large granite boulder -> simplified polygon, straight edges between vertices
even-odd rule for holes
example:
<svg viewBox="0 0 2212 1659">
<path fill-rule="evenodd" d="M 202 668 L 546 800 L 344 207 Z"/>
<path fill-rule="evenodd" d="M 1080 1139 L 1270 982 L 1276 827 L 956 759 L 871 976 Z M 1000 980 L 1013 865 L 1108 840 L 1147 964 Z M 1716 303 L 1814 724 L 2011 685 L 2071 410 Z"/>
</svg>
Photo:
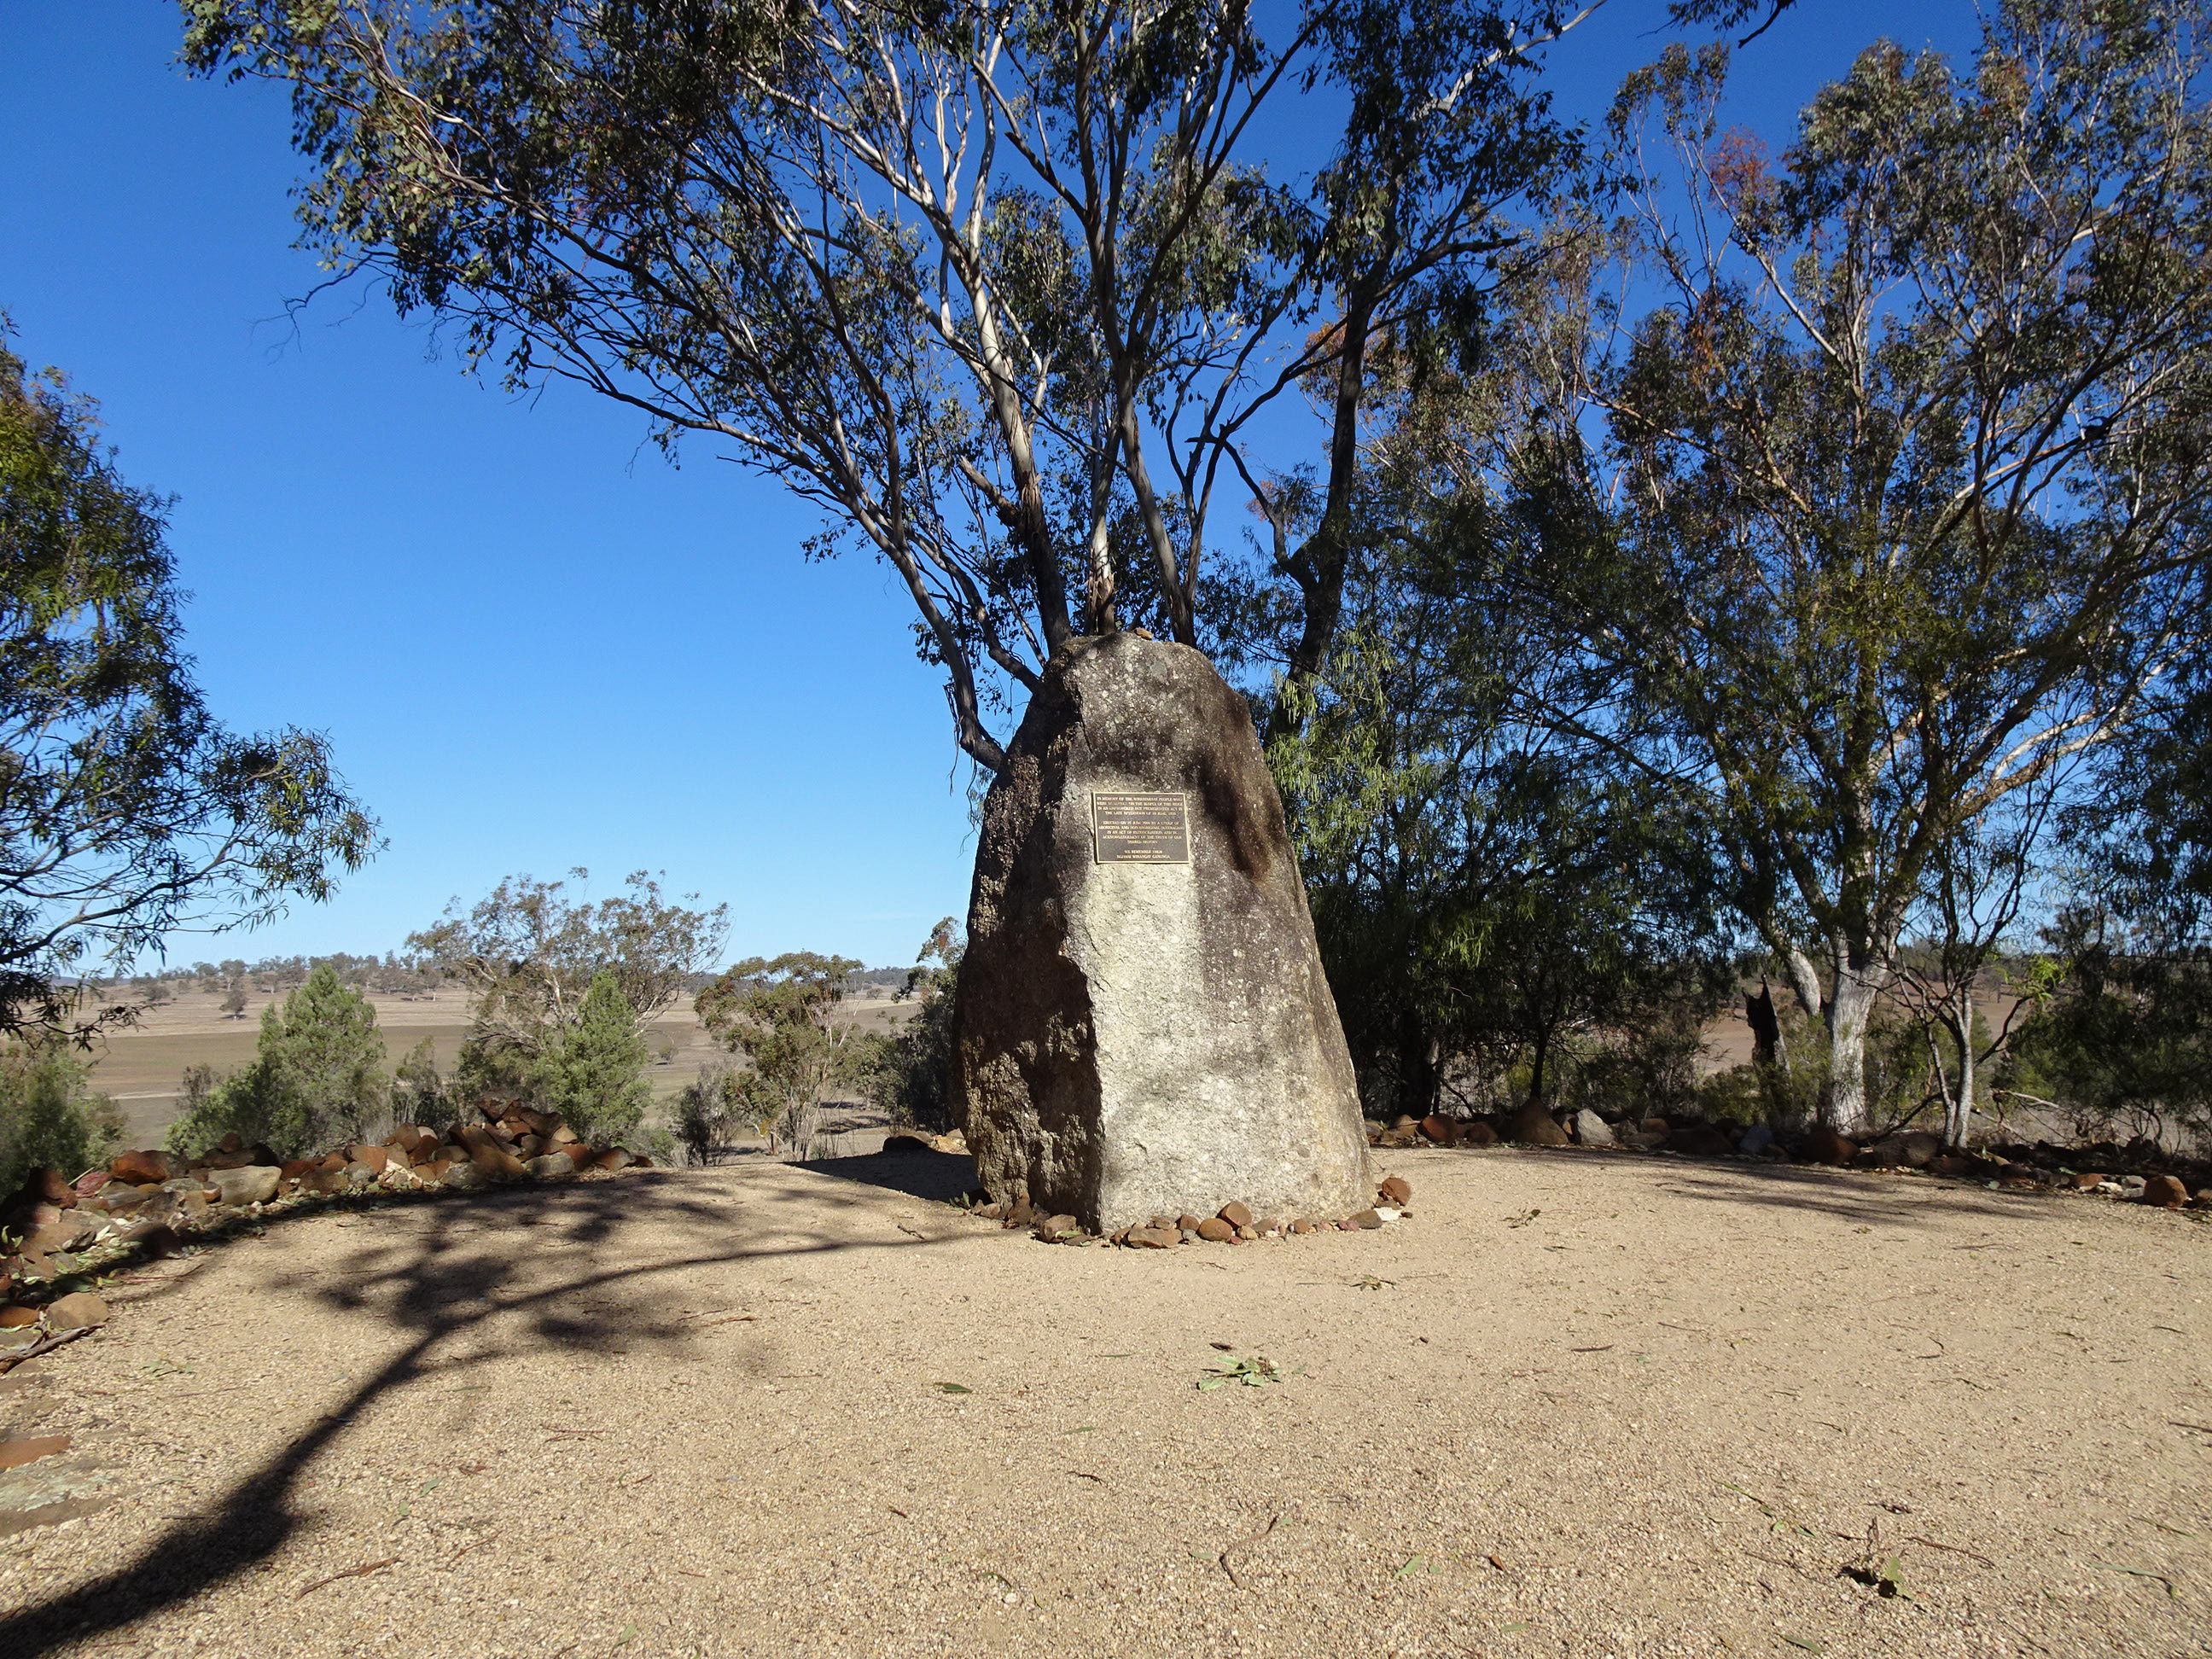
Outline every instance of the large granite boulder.
<svg viewBox="0 0 2212 1659">
<path fill-rule="evenodd" d="M 1052 659 L 986 801 L 957 994 L 951 1091 L 983 1182 L 994 1200 L 1076 1215 L 1090 1231 L 1109 1232 L 1158 1214 L 1212 1214 L 1234 1200 L 1264 1215 L 1337 1218 L 1365 1207 L 1373 1192 L 1351 1063 L 1318 953 L 1280 803 L 1244 703 L 1197 651 L 1124 633 L 1076 641 Z"/>
</svg>

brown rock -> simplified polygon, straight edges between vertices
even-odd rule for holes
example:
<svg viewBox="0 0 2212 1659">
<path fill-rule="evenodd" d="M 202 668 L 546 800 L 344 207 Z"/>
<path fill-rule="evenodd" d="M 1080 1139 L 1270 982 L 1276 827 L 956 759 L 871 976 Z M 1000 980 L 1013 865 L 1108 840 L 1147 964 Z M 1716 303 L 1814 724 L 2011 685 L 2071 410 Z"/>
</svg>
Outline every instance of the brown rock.
<svg viewBox="0 0 2212 1659">
<path fill-rule="evenodd" d="M 913 1130 L 895 1130 L 887 1135 L 880 1151 L 886 1155 L 914 1155 L 933 1151 L 927 1135 Z"/>
<path fill-rule="evenodd" d="M 1526 1145 L 1551 1147 L 1571 1145 L 1568 1135 L 1548 1112 L 1532 1103 L 1518 1110 L 1509 1121 L 1505 1133 L 1505 1139 Z"/>
<path fill-rule="evenodd" d="M 0 1471 L 14 1468 L 47 1456 L 67 1451 L 72 1443 L 69 1436 L 45 1436 L 0 1441 Z"/>
<path fill-rule="evenodd" d="M 35 1309 L 17 1304 L 0 1308 L 0 1328 L 18 1328 L 34 1325 L 38 1322 L 39 1314 Z"/>
<path fill-rule="evenodd" d="M 1378 1190 L 1380 1195 L 1392 1206 L 1401 1207 L 1410 1200 L 1412 1189 L 1409 1182 L 1401 1176 L 1394 1175 L 1381 1182 Z"/>
<path fill-rule="evenodd" d="M 110 1171 L 117 1178 L 136 1184 L 158 1183 L 170 1179 L 173 1173 L 170 1158 L 160 1150 L 125 1151 L 111 1161 Z"/>
<path fill-rule="evenodd" d="M 1177 1234 L 1148 1226 L 1130 1229 L 1125 1236 L 1125 1243 L 1134 1248 L 1160 1249 L 1173 1248 L 1180 1242 Z"/>
<path fill-rule="evenodd" d="M 45 1313 L 48 1329 L 58 1333 L 104 1324 L 109 1316 L 106 1304 L 97 1296 L 88 1291 L 78 1291 L 64 1297 L 49 1304 Z"/>
<path fill-rule="evenodd" d="M 325 1171 L 342 1171 L 352 1161 L 346 1152 L 342 1151 L 334 1151 L 324 1156 L 318 1163 L 318 1169 Z"/>
<path fill-rule="evenodd" d="M 1380 1228 L 1385 1224 L 1382 1218 L 1374 1208 L 1369 1208 L 1347 1219 L 1352 1227 L 1358 1230 L 1373 1230 Z"/>
<path fill-rule="evenodd" d="M 1233 1200 L 1223 1206 L 1217 1213 L 1219 1219 L 1228 1224 L 1233 1230 L 1251 1226 L 1253 1220 L 1253 1213 L 1247 1206 L 1241 1202 Z"/>
<path fill-rule="evenodd" d="M 1294 1220 L 1290 1224 L 1289 1231 L 1294 1235 L 1303 1235 L 1309 1234 L 1314 1231 L 1314 1224 L 1309 1220 L 1302 1218 Z"/>
<path fill-rule="evenodd" d="M 81 1200 L 88 1199 L 101 1192 L 115 1177 L 106 1170 L 94 1170 L 80 1176 L 74 1183 L 73 1189 Z"/>
<path fill-rule="evenodd" d="M 1857 1156 L 1857 1145 L 1826 1125 L 1817 1125 L 1806 1133 L 1800 1150 L 1800 1157 L 1805 1162 L 1837 1166 L 1848 1165 Z"/>
<path fill-rule="evenodd" d="M 1696 1124 L 1671 1132 L 1665 1143 L 1665 1149 L 1686 1156 L 1702 1158 L 1718 1158 L 1734 1152 L 1735 1143 L 1728 1134 L 1709 1125 Z"/>
<path fill-rule="evenodd" d="M 603 1171 L 613 1171 L 623 1169 L 632 1161 L 627 1152 L 617 1146 L 600 1152 L 592 1161 L 592 1167 Z"/>
<path fill-rule="evenodd" d="M 1432 1115 L 1421 1120 L 1418 1129 L 1422 1137 L 1435 1144 L 1449 1146 L 1455 1144 L 1460 1138 L 1460 1127 L 1456 1121 L 1439 1115 Z"/>
<path fill-rule="evenodd" d="M 1177 1220 L 1164 1214 L 1155 1214 L 1142 1224 L 1157 1231 L 1174 1232 L 1180 1231 L 1180 1224 Z"/>
<path fill-rule="evenodd" d="M 25 1181 L 25 1191 L 42 1201 L 63 1209 L 75 1208 L 81 1197 L 76 1187 L 58 1170 L 46 1168 L 33 1170 Z"/>
<path fill-rule="evenodd" d="M 1201 1224 L 1201 1218 L 1191 1214 L 1186 1213 L 1177 1217 L 1175 1224 L 1178 1232 L 1195 1232 Z"/>
<path fill-rule="evenodd" d="M 98 1217 L 89 1213 L 73 1213 L 66 1218 L 36 1227 L 26 1238 L 21 1248 L 26 1254 L 43 1255 L 74 1250 L 92 1237 L 100 1224 Z"/>
<path fill-rule="evenodd" d="M 1007 1206 L 1006 1214 L 1006 1224 L 1010 1229 L 1019 1229 L 1032 1225 L 1037 1218 L 1037 1213 L 1033 1205 L 1025 1197 L 1018 1199 Z"/>
<path fill-rule="evenodd" d="M 2141 1201 L 2144 1204 L 2160 1207 L 2179 1208 L 2189 1203 L 2190 1195 L 2185 1186 L 2179 1178 L 2170 1175 L 2153 1176 L 2147 1182 Z"/>
<path fill-rule="evenodd" d="M 1463 1127 L 1461 1135 L 1461 1143 L 1471 1146 L 1484 1147 L 1496 1146 L 1499 1139 L 1495 1127 L 1487 1121 L 1478 1119 L 1471 1121 Z"/>
<path fill-rule="evenodd" d="M 2070 1186 L 2076 1190 L 2087 1190 L 2101 1183 L 2106 1179 L 2102 1174 L 2092 1171 L 2076 1171 L 2069 1178 Z"/>
<path fill-rule="evenodd" d="M 529 1173 L 526 1165 L 505 1147 L 492 1144 L 471 1147 L 471 1161 L 479 1174 L 486 1178 L 511 1180 L 522 1178 Z"/>
<path fill-rule="evenodd" d="M 1944 1152 L 1942 1137 L 1931 1132 L 1921 1130 L 1909 1132 L 1896 1138 L 1898 1160 L 1907 1168 L 1929 1169 Z"/>
<path fill-rule="evenodd" d="M 369 1166 L 374 1173 L 380 1175 L 391 1158 L 389 1148 L 380 1146 L 364 1145 L 352 1146 L 347 1149 L 349 1164 L 364 1164 Z"/>
<path fill-rule="evenodd" d="M 569 1160 L 573 1167 L 580 1170 L 590 1165 L 596 1156 L 598 1150 L 583 1142 L 574 1140 L 559 1145 L 557 1152 Z"/>
<path fill-rule="evenodd" d="M 174 1255 L 183 1249 L 183 1238 L 173 1228 L 163 1223 L 150 1220 L 136 1223 L 125 1228 L 120 1236 L 125 1243 L 136 1245 L 147 1260 L 158 1260 Z"/>
<path fill-rule="evenodd" d="M 1236 1228 L 1227 1221 L 1218 1217 L 1206 1218 L 1194 1230 L 1201 1239 L 1215 1243 L 1226 1243 L 1236 1236 Z"/>
<path fill-rule="evenodd" d="M 1078 1233 L 1081 1231 L 1078 1219 L 1072 1215 L 1063 1213 L 1050 1216 L 1037 1224 L 1035 1231 L 1037 1237 L 1046 1242 L 1058 1242 L 1063 1236 Z"/>
</svg>

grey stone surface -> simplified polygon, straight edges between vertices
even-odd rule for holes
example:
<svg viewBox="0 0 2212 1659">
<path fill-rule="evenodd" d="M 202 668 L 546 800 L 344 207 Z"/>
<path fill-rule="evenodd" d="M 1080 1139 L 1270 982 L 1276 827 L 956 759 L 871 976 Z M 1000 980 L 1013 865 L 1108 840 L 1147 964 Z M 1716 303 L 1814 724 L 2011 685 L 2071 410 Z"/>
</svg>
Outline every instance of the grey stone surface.
<svg viewBox="0 0 2212 1659">
<path fill-rule="evenodd" d="M 1576 1113 L 1574 1121 L 1576 1138 L 1583 1146 L 1593 1147 L 1612 1147 L 1617 1145 L 1613 1129 L 1595 1112 L 1589 1109 L 1582 1109 Z"/>
<path fill-rule="evenodd" d="M 952 1096 L 991 1197 L 1067 1212 L 1103 1233 L 1160 1214 L 1211 1214 L 1231 1200 L 1264 1213 L 1339 1216 L 1365 1207 L 1373 1192 L 1352 1074 L 1274 787 L 1243 702 L 1197 651 L 1122 634 L 1076 641 L 1050 664 L 985 805 L 957 1003 Z M 1101 864 L 1094 860 L 1090 798 L 1094 791 L 1180 792 L 1188 802 L 1190 863 Z"/>
</svg>

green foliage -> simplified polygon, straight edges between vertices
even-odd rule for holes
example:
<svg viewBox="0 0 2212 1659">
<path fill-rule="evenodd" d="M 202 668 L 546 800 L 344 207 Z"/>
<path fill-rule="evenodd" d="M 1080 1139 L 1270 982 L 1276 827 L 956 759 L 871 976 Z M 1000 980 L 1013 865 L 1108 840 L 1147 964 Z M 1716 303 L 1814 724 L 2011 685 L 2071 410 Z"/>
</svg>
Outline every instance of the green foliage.
<svg viewBox="0 0 2212 1659">
<path fill-rule="evenodd" d="M 518 876 L 502 880 L 491 894 L 464 913 L 457 902 L 437 924 L 409 937 L 419 967 L 460 980 L 471 988 L 471 1028 L 461 1055 L 457 1086 L 465 1096 L 534 1087 L 540 1067 L 569 1041 L 599 976 L 608 974 L 640 1030 L 678 1000 L 720 953 L 726 931 L 727 905 L 704 910 L 665 898 L 655 878 L 641 870 L 625 878 L 626 891 L 596 901 L 571 894 L 566 884 Z M 588 880 L 587 870 L 569 872 L 579 882 Z"/>
<path fill-rule="evenodd" d="M 281 1004 L 264 1008 L 255 1061 L 226 1079 L 187 1081 L 185 1109 L 167 1133 L 170 1149 L 196 1154 L 229 1133 L 270 1147 L 283 1157 L 295 1157 L 374 1136 L 387 1126 L 393 1097 L 374 1008 L 360 992 L 342 983 L 334 970 L 324 964 Z"/>
<path fill-rule="evenodd" d="M 1709 873 L 1693 829 L 1668 811 L 1666 794 L 1611 763 L 1599 746 L 1563 738 L 1524 715 L 1525 694 L 1571 671 L 1571 658 L 1485 596 L 1455 590 L 1419 558 L 1376 539 L 1351 563 L 1338 647 L 1305 686 L 1284 692 L 1294 715 L 1267 748 L 1290 815 L 1323 958 L 1370 1115 L 1434 1111 L 1449 1085 L 1463 1097 L 1509 1087 L 1552 1104 L 1574 1090 L 1585 1064 L 1680 1096 L 1699 1015 L 1711 1006 L 1721 977 Z M 1428 410 L 1409 405 L 1407 428 L 1383 447 L 1365 509 L 1382 522 L 1421 521 L 1429 477 L 1407 451 L 1426 447 Z M 1266 651 L 1264 616 L 1249 635 Z"/>
<path fill-rule="evenodd" d="M 70 1178 L 106 1160 L 119 1140 L 124 1124 L 112 1102 L 88 1088 L 89 1066 L 83 1054 L 64 1041 L 51 1036 L 0 1046 L 0 1197 L 15 1193 L 33 1170 L 52 1167 Z"/>
<path fill-rule="evenodd" d="M 292 897 L 325 897 L 338 868 L 354 869 L 374 850 L 374 825 L 343 789 L 321 737 L 294 730 L 242 738 L 225 731 L 205 708 L 184 653 L 173 558 L 164 544 L 166 501 L 125 483 L 100 443 L 92 403 L 68 393 L 58 373 L 33 377 L 6 347 L 7 321 L 0 316 L 0 1032 L 96 1026 L 129 1017 L 122 1003 L 94 1015 L 58 978 L 140 957 L 179 928 L 228 927 L 277 915 Z"/>
<path fill-rule="evenodd" d="M 635 1135 L 652 1097 L 646 1074 L 651 1054 L 637 1027 L 635 1012 L 613 971 L 603 969 L 592 978 L 574 1019 L 538 1059 L 530 1075 L 531 1092 L 541 1109 L 559 1113 L 580 1138 L 596 1144 L 625 1144 Z"/>
<path fill-rule="evenodd" d="M 2091 1139 L 2181 1133 L 2212 1135 L 2212 678 L 2202 662 L 2191 665 L 2141 728 L 2109 758 L 2094 793 L 2069 812 L 2066 828 L 2078 891 L 2076 902 L 2061 910 L 2044 935 L 2049 951 L 2029 982 L 2038 1006 L 2014 1042 L 2019 1063 L 2000 1085 L 2014 1102 L 2056 1108 Z"/>
<path fill-rule="evenodd" d="M 723 1146 L 741 1119 L 751 1115 L 738 1070 L 723 1063 L 708 1063 L 678 1094 L 673 1115 L 672 1134 L 690 1164 L 706 1166 L 719 1162 Z"/>
<path fill-rule="evenodd" d="M 449 1127 L 460 1118 L 464 1103 L 441 1075 L 435 1061 L 434 1038 L 426 1037 L 399 1060 L 394 1071 L 392 1096 L 394 1121 L 440 1130 Z"/>
<path fill-rule="evenodd" d="M 1534 54 L 1575 20 L 1543 0 L 1338 0 L 1317 8 L 990 0 L 960 8 L 577 5 L 569 0 L 413 5 L 396 0 L 184 0 L 189 65 L 287 82 L 312 176 L 298 192 L 308 240 L 339 270 L 374 270 L 403 313 L 425 307 L 455 323 L 473 362 L 502 364 L 515 384 L 563 374 L 647 412 L 666 446 L 701 432 L 826 509 L 819 554 L 857 544 L 892 564 L 915 605 L 918 653 L 945 669 L 960 744 L 984 768 L 1005 764 L 984 715 L 1010 712 L 1067 638 L 1142 617 L 1196 644 L 1209 519 L 1277 428 L 1311 438 L 1261 411 L 1310 388 L 1329 401 L 1324 511 L 1283 560 L 1306 618 L 1297 672 L 1322 659 L 1333 629 L 1370 341 L 1389 336 L 1431 358 L 1464 350 L 1498 255 L 1519 240 L 1504 207 L 1557 184 L 1578 142 L 1533 81 Z M 1270 176 L 1261 145 L 1304 92 L 1297 118 L 1340 118 L 1310 175 Z"/>
<path fill-rule="evenodd" d="M 869 1053 L 850 1024 L 833 1018 L 850 975 L 865 965 L 858 961 L 796 951 L 771 959 L 751 957 L 729 969 L 699 994 L 694 1006 L 706 1028 L 752 1063 L 735 1084 L 763 1132 L 780 1139 L 801 1160 L 811 1155 L 824 1097 L 830 1089 L 860 1080 Z"/>
<path fill-rule="evenodd" d="M 953 1017 L 959 963 L 963 950 L 960 927 L 952 917 L 942 919 L 925 944 L 898 996 L 919 1001 L 915 1016 L 888 1041 L 878 1041 L 864 1059 L 866 1094 L 892 1121 L 940 1133 L 955 1127 L 947 1091 L 953 1043 Z"/>
</svg>

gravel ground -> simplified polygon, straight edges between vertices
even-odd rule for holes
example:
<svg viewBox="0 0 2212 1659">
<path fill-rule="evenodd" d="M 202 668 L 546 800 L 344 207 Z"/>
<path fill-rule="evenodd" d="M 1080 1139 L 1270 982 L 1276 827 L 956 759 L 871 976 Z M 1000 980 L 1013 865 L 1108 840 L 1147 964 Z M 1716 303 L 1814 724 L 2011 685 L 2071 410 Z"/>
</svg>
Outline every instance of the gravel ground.
<svg viewBox="0 0 2212 1659">
<path fill-rule="evenodd" d="M 1583 1152 L 1390 1154 L 1415 1187 L 1412 1218 L 1377 1232 L 1158 1253 L 1043 1246 L 928 1201 L 960 1165 L 928 1156 L 638 1176 L 292 1218 L 139 1285 L 108 1328 L 6 1378 L 9 1433 L 73 1436 L 41 1502 L 69 1490 L 76 1518 L 0 1535 L 1 1654 L 594 1655 L 1480 1656 L 2197 1654 L 2212 1653 L 2212 1229 L 2166 1212 L 1889 1176 Z M 1200 1391 L 1197 1381 L 1231 1356 L 1268 1356 L 1286 1380 Z M 1838 1575 L 1894 1561 L 1898 1596 Z"/>
</svg>

